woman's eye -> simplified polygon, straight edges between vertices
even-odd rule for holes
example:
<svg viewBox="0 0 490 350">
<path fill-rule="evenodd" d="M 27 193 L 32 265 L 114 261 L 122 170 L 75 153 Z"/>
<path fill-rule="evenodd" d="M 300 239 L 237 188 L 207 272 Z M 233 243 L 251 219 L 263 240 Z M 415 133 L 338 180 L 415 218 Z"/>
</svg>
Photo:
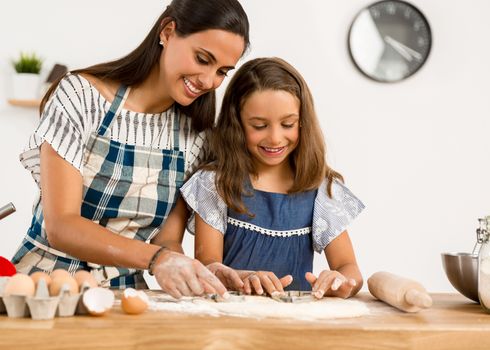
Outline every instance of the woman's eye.
<svg viewBox="0 0 490 350">
<path fill-rule="evenodd" d="M 296 123 L 291 123 L 293 124 L 283 124 L 283 127 L 289 129 L 289 128 L 293 128 L 295 124 Z"/>
<path fill-rule="evenodd" d="M 265 125 L 252 125 L 253 128 L 257 130 L 260 130 L 265 128 L 267 126 Z"/>
<path fill-rule="evenodd" d="M 218 75 L 222 76 L 227 77 L 227 75 L 228 71 L 220 70 L 218 71 Z"/>
<path fill-rule="evenodd" d="M 196 57 L 197 61 L 201 64 L 208 64 L 208 62 L 205 58 L 200 55 L 197 55 Z"/>
</svg>

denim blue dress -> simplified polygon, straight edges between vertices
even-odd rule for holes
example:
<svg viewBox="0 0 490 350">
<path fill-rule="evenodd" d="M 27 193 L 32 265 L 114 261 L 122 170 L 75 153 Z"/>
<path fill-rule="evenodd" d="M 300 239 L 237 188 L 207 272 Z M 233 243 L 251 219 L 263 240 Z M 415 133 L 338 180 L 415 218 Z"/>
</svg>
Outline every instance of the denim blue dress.
<svg viewBox="0 0 490 350">
<path fill-rule="evenodd" d="M 312 272 L 314 251 L 320 252 L 336 237 L 345 230 L 347 225 L 363 210 L 364 206 L 342 183 L 336 181 L 332 184 L 333 196 L 329 198 L 326 192 L 326 181 L 316 190 L 293 194 L 284 194 L 261 191 L 247 185 L 250 195 L 243 195 L 242 199 L 249 212 L 255 216 L 240 214 L 228 208 L 216 191 L 213 171 L 199 171 L 180 189 L 183 197 L 192 211 L 197 214 L 208 224 L 224 234 L 223 263 L 235 269 L 272 271 L 279 277 L 292 274 L 293 282 L 285 290 L 312 290 L 305 278 L 305 272 Z M 191 221 L 189 228 L 192 233 L 193 226 Z"/>
</svg>

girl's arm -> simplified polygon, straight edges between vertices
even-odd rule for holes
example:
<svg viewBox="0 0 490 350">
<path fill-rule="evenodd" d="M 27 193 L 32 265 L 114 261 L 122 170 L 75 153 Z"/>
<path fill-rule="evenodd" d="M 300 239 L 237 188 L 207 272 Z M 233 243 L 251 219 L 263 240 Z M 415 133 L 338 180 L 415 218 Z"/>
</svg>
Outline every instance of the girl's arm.
<svg viewBox="0 0 490 350">
<path fill-rule="evenodd" d="M 244 284 L 238 271 L 235 270 L 222 264 L 223 256 L 223 234 L 206 223 L 199 214 L 195 213 L 195 258 L 205 265 L 213 274 L 217 276 L 226 287 L 235 290 L 243 290 Z"/>
<path fill-rule="evenodd" d="M 317 279 L 312 273 L 307 273 L 306 279 L 313 285 L 312 290 L 318 298 L 324 295 L 346 298 L 353 296 L 359 291 L 363 283 L 362 275 L 357 264 L 353 248 L 347 231 L 343 231 L 338 237 L 328 244 L 324 250 L 330 269 L 322 271 Z"/>
<path fill-rule="evenodd" d="M 41 190 L 44 220 L 49 243 L 53 248 L 64 252 L 81 260 L 103 265 L 117 266 L 140 269 L 146 269 L 152 257 L 160 247 L 155 244 L 150 244 L 118 235 L 88 219 L 82 217 L 80 213 L 83 191 L 83 182 L 80 173 L 70 164 L 61 157 L 46 141 L 41 147 Z M 154 269 L 156 278 L 163 290 L 175 297 L 192 294 L 200 294 L 204 291 L 213 292 L 223 295 L 227 291 L 220 281 L 201 264 L 181 254 L 169 251 L 165 251 L 157 258 Z M 178 214 L 171 214 L 173 218 L 177 220 Z"/>
<path fill-rule="evenodd" d="M 223 257 L 223 247 L 224 241 L 223 234 L 208 224 L 196 213 L 195 216 L 195 258 L 197 259 L 205 265 L 208 265 L 212 263 L 222 263 Z"/>
</svg>

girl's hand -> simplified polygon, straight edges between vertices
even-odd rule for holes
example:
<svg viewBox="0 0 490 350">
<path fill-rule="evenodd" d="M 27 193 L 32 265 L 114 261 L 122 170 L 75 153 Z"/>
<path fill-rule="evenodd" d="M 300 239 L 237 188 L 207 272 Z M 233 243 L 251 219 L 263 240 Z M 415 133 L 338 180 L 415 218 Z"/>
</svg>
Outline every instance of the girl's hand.
<svg viewBox="0 0 490 350">
<path fill-rule="evenodd" d="M 250 294 L 254 293 L 260 295 L 264 294 L 264 289 L 267 294 L 272 296 L 279 295 L 284 293 L 284 288 L 288 286 L 293 280 L 292 276 L 290 275 L 283 276 L 282 278 L 278 278 L 273 272 L 267 271 L 258 271 L 236 270 L 244 284 L 243 289 L 244 294 Z"/>
<path fill-rule="evenodd" d="M 221 263 L 217 262 L 214 262 L 207 265 L 206 266 L 215 276 L 219 278 L 219 279 L 227 289 L 236 290 L 242 290 L 244 286 L 244 283 L 237 272 L 237 271 Z"/>
<path fill-rule="evenodd" d="M 346 277 L 337 271 L 325 270 L 320 273 L 318 279 L 314 274 L 307 272 L 305 276 L 306 280 L 311 284 L 313 294 L 316 298 L 320 299 L 324 296 L 333 296 L 343 298 L 345 299 L 351 296 L 353 290 L 357 283 L 354 279 Z"/>
</svg>

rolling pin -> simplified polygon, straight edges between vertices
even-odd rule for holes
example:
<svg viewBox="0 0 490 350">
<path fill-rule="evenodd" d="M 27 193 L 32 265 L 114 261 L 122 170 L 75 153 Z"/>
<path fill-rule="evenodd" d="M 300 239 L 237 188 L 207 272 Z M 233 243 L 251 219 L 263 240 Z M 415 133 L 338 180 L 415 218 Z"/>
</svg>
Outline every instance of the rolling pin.
<svg viewBox="0 0 490 350">
<path fill-rule="evenodd" d="M 373 274 L 367 281 L 369 290 L 372 295 L 388 304 L 406 312 L 417 312 L 422 309 L 429 308 L 432 304 L 432 300 L 430 296 L 422 285 L 415 281 L 398 276 L 388 272 L 381 271 Z"/>
</svg>

